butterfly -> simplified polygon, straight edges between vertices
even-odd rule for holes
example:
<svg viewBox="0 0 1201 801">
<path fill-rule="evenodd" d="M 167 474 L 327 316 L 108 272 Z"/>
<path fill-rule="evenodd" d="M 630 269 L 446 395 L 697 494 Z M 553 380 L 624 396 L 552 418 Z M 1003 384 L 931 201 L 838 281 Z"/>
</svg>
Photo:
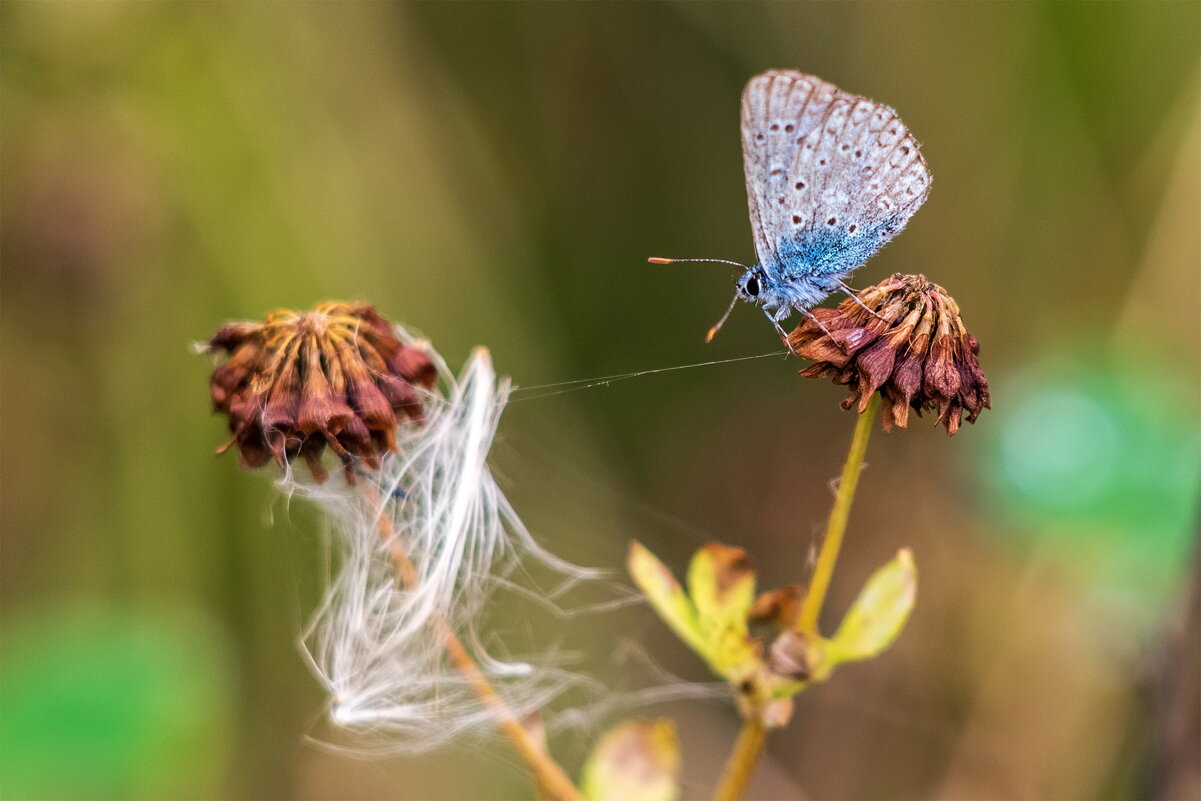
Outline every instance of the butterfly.
<svg viewBox="0 0 1201 801">
<path fill-rule="evenodd" d="M 719 259 L 650 259 L 657 264 L 687 261 L 717 261 L 745 268 L 729 308 L 705 339 L 710 342 L 740 300 L 759 304 L 782 337 L 786 334 L 779 324 L 795 310 L 817 321 L 810 310 L 835 290 L 856 296 L 844 281 L 902 229 L 928 196 L 931 178 L 916 141 L 892 108 L 843 90 L 815 76 L 793 71 L 770 71 L 750 79 L 742 95 L 741 132 L 748 205 L 758 263 L 752 266 Z"/>
</svg>

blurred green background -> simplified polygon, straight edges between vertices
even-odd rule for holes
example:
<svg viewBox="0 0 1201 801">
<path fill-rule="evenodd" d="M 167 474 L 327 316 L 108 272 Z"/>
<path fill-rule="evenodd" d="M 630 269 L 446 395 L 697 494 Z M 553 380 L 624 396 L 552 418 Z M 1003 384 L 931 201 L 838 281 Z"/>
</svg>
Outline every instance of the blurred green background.
<svg viewBox="0 0 1201 801">
<path fill-rule="evenodd" d="M 1197 582 L 1201 143 L 1201 7 L 1198 3 L 513 4 L 56 3 L 0 3 L 2 386 L 0 796 L 7 798 L 511 798 L 529 790 L 505 743 L 418 758 L 363 761 L 321 747 L 323 698 L 294 644 L 320 586 L 321 535 L 308 509 L 279 503 L 269 482 L 211 454 L 225 435 L 206 398 L 207 361 L 188 350 L 224 321 L 333 298 L 364 300 L 429 337 L 453 365 L 479 343 L 492 348 L 498 368 L 524 386 L 765 353 L 778 346 L 763 316 L 743 306 L 711 346 L 701 338 L 729 300 L 732 282 L 722 266 L 648 266 L 647 255 L 753 258 L 742 180 L 737 105 L 743 82 L 765 68 L 799 68 L 896 107 L 923 144 L 935 189 L 906 231 L 854 277 L 860 287 L 896 271 L 924 273 L 953 293 L 980 342 L 996 408 L 952 440 L 927 421 L 875 438 L 828 610 L 835 620 L 871 570 L 908 544 L 922 572 L 918 608 L 896 648 L 801 696 L 794 724 L 772 738 L 752 798 L 1081 798 L 1198 797 Z M 679 371 L 512 404 L 495 455 L 504 486 L 534 532 L 559 554 L 583 563 L 618 567 L 633 537 L 678 567 L 706 540 L 746 546 L 768 587 L 800 580 L 852 427 L 837 387 L 798 379 L 795 361 L 771 358 Z M 732 706 L 692 702 L 646 709 L 684 723 L 685 798 L 705 796 L 738 726 Z M 602 654 L 626 636 L 642 641 L 659 665 L 692 680 L 707 674 L 643 607 L 580 624 Z M 557 752 L 577 767 L 583 746 L 570 739 Z"/>
</svg>

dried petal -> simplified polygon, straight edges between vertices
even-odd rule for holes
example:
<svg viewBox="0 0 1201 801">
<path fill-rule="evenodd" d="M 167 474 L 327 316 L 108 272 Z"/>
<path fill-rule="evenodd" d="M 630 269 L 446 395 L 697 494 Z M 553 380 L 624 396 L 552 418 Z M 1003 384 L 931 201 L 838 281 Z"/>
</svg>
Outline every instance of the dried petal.
<svg viewBox="0 0 1201 801">
<path fill-rule="evenodd" d="M 857 357 L 856 361 L 861 379 L 861 383 L 866 386 L 866 394 L 869 395 L 885 383 L 891 375 L 896 358 L 896 350 L 886 337 L 878 340 L 869 348 Z"/>
<path fill-rule="evenodd" d="M 906 353 L 899 358 L 894 366 L 889 385 L 896 393 L 898 399 L 903 403 L 907 411 L 921 389 L 922 377 L 922 363 L 918 356 L 911 353 Z"/>
</svg>

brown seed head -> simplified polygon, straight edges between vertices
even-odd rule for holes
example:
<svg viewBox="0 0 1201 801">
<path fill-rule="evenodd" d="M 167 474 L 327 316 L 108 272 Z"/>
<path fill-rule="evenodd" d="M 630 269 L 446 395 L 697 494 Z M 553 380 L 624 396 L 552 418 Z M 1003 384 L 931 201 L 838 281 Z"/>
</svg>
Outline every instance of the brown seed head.
<svg viewBox="0 0 1201 801">
<path fill-rule="evenodd" d="M 937 410 L 939 423 L 953 436 L 964 418 L 971 424 L 990 403 L 988 384 L 977 359 L 980 344 L 965 328 L 957 305 L 944 289 L 920 275 L 896 275 L 859 293 L 858 300 L 848 299 L 834 309 L 813 309 L 817 322 L 808 318 L 787 337 L 794 352 L 816 363 L 801 372 L 802 376 L 814 378 L 830 376 L 835 383 L 849 386 L 852 392 L 842 403 L 843 408 L 864 411 L 872 394 L 878 390 L 883 400 L 883 428 L 907 427 L 909 411 Z"/>
<path fill-rule="evenodd" d="M 320 460 L 327 444 L 342 460 L 350 479 L 355 461 L 377 470 L 381 453 L 396 449 L 395 429 L 401 421 L 420 421 L 423 416 L 419 388 L 432 388 L 437 374 L 427 352 L 399 341 L 392 326 L 371 306 L 326 301 L 310 312 L 274 311 L 262 323 L 244 322 L 225 324 L 207 343 L 209 349 L 226 352 L 228 359 L 212 371 L 210 389 L 215 409 L 228 415 L 232 438 L 217 451 L 221 454 L 236 444 L 244 467 L 259 467 L 273 459 L 281 466 L 301 456 L 318 482 L 328 478 Z"/>
</svg>

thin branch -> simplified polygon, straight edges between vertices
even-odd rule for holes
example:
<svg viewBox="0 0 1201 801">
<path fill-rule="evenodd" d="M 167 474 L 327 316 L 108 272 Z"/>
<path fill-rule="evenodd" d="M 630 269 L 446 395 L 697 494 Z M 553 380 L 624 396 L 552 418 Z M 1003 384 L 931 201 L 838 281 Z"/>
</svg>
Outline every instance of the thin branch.
<svg viewBox="0 0 1201 801">
<path fill-rule="evenodd" d="M 818 620 L 843 540 L 870 436 L 881 403 L 880 394 L 872 395 L 866 410 L 859 416 L 844 465 L 835 500 L 821 545 L 815 569 L 798 618 L 797 629 L 801 634 L 814 635 L 818 634 Z"/>
<path fill-rule="evenodd" d="M 714 801 L 739 801 L 743 795 L 757 762 L 766 738 L 766 728 L 758 717 L 753 715 L 745 719 L 735 745 L 713 797 Z"/>
</svg>

